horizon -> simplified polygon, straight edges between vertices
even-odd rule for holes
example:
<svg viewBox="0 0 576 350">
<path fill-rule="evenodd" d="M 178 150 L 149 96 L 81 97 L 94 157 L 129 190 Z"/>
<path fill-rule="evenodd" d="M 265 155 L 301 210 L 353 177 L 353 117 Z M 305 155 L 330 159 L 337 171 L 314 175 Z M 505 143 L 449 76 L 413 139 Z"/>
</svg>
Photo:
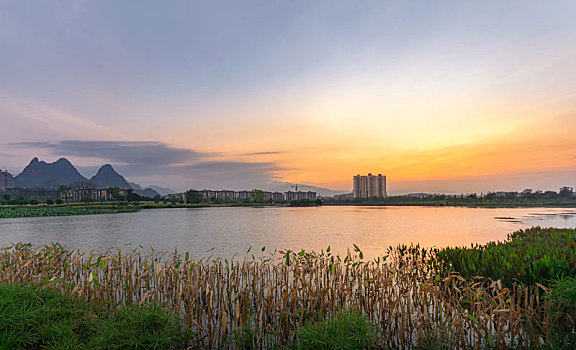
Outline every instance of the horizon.
<svg viewBox="0 0 576 350">
<path fill-rule="evenodd" d="M 65 157 L 83 174 L 93 174 L 106 162 L 132 182 L 184 190 L 189 188 L 242 189 L 275 182 L 295 183 L 351 192 L 353 175 L 372 173 L 387 175 L 390 193 L 479 193 L 491 191 L 553 190 L 576 185 L 576 139 L 572 136 L 576 121 L 576 3 L 567 0 L 542 3 L 520 3 L 516 1 L 450 3 L 404 2 L 400 1 L 351 3 L 342 1 L 247 3 L 234 2 L 222 4 L 193 1 L 159 5 L 151 1 L 138 1 L 138 12 L 130 2 L 55 1 L 20 1 L 0 5 L 0 44 L 4 48 L 0 63 L 3 80 L 0 91 L 0 169 L 21 172 L 33 156 L 51 162 Z"/>
<path fill-rule="evenodd" d="M 234 188 L 230 187 L 212 188 L 186 188 L 178 190 L 168 188 L 152 183 L 144 185 L 135 183 L 117 171 L 114 164 L 107 163 L 99 166 L 95 166 L 92 176 L 88 175 L 76 166 L 65 157 L 60 157 L 53 161 L 46 161 L 34 156 L 27 166 L 35 161 L 44 164 L 51 165 L 65 159 L 68 162 L 84 177 L 88 180 L 95 176 L 105 167 L 111 167 L 113 171 L 124 177 L 130 183 L 140 185 L 143 189 L 155 187 L 173 191 L 176 193 L 182 193 L 190 189 L 199 190 L 228 190 L 239 191 L 253 188 Z M 558 192 L 554 189 L 526 188 L 521 190 L 503 189 L 493 189 L 485 192 L 405 192 L 387 191 L 390 196 L 397 196 L 418 194 L 437 195 L 457 195 L 483 194 L 503 192 L 515 192 L 519 193 L 523 190 L 528 189 L 535 192 L 544 192 L 549 191 Z M 331 195 L 338 195 L 351 194 L 353 190 L 338 190 L 305 184 L 298 184 L 299 187 L 308 189 L 313 188 L 322 191 L 326 190 L 332 192 L 338 192 Z M 278 189 L 273 189 L 274 186 L 290 185 L 294 185 L 294 183 L 277 181 L 253 187 L 257 189 L 263 189 L 266 191 L 277 191 Z M 15 177 L 20 174 L 25 170 L 24 169 L 14 173 L 9 171 L 9 174 Z M 557 188 L 561 189 L 566 186 L 558 186 Z M 7 171 L 0 168 L 0 172 Z M 386 186 L 389 186 L 388 181 Z"/>
</svg>

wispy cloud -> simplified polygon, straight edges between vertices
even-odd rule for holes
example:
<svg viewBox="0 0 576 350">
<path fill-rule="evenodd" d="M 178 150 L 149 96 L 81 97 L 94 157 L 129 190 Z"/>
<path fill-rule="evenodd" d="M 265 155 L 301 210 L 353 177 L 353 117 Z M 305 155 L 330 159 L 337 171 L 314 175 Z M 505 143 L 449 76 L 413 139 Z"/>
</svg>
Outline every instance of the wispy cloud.
<svg viewBox="0 0 576 350">
<path fill-rule="evenodd" d="M 92 141 L 67 140 L 55 142 L 29 142 L 9 143 L 10 146 L 23 148 L 48 150 L 49 152 L 62 157 L 71 156 L 83 158 L 90 158 L 111 163 L 127 175 L 133 177 L 140 178 L 148 183 L 156 183 L 173 186 L 180 188 L 224 188 L 237 189 L 252 188 L 279 179 L 279 175 L 283 168 L 274 162 L 248 162 L 231 160 L 223 161 L 213 159 L 223 155 L 219 153 L 200 152 L 190 149 L 173 147 L 165 143 L 150 141 Z M 162 181 L 166 178 L 171 178 L 170 182 Z M 95 170 L 90 167 L 83 167 L 86 169 Z"/>
<path fill-rule="evenodd" d="M 254 152 L 241 154 L 244 156 L 251 156 L 268 155 L 274 155 L 281 154 L 284 152 L 276 151 L 265 151 L 261 152 Z"/>
<path fill-rule="evenodd" d="M 34 100 L 17 98 L 0 90 L 0 108 L 14 115 L 47 125 L 51 130 L 67 133 L 83 133 L 87 131 L 101 133 L 109 137 L 120 138 L 124 137 L 118 131 L 103 125 L 90 119 L 84 118 L 67 113 L 61 110 Z"/>
<path fill-rule="evenodd" d="M 104 159 L 114 163 L 126 165 L 136 165 L 141 167 L 189 164 L 210 155 L 209 153 L 198 152 L 188 149 L 172 147 L 164 143 L 149 141 L 90 141 L 67 140 L 55 142 L 28 142 L 12 143 L 9 145 L 30 148 L 39 148 L 51 150 L 53 154 L 83 157 Z"/>
</svg>

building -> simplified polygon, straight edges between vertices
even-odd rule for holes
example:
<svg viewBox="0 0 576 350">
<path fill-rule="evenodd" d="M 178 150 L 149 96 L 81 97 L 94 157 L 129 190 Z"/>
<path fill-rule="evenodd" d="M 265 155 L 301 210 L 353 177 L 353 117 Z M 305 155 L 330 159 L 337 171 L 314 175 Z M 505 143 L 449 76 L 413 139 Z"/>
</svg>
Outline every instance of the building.
<svg viewBox="0 0 576 350">
<path fill-rule="evenodd" d="M 295 192 L 291 191 L 287 191 L 289 192 L 285 192 L 285 197 L 286 201 L 299 200 L 303 199 L 316 200 L 317 198 L 317 193 L 312 191 L 302 192 L 304 191 L 299 191 Z"/>
<path fill-rule="evenodd" d="M 573 187 L 568 187 L 567 186 L 560 188 L 560 189 L 559 193 L 562 194 L 572 196 L 574 193 Z"/>
<path fill-rule="evenodd" d="M 376 176 L 369 173 L 367 176 L 357 175 L 353 177 L 353 198 L 383 198 L 387 197 L 386 186 L 386 176 L 379 174 Z"/>
<path fill-rule="evenodd" d="M 266 192 L 268 191 L 264 192 L 266 201 L 279 202 L 284 201 L 284 194 L 280 192 Z"/>
</svg>

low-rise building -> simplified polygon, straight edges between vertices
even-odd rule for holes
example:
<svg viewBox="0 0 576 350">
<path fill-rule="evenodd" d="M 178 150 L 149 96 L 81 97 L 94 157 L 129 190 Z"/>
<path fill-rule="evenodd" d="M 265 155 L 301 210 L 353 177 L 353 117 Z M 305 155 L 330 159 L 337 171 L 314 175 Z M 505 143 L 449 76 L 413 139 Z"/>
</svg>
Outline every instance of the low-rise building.
<svg viewBox="0 0 576 350">
<path fill-rule="evenodd" d="M 316 200 L 317 198 L 317 193 L 312 191 L 302 192 L 304 191 L 296 191 L 298 192 L 291 191 L 287 191 L 289 192 L 285 192 L 285 200 L 288 201 L 299 200 L 303 199 Z"/>
</svg>

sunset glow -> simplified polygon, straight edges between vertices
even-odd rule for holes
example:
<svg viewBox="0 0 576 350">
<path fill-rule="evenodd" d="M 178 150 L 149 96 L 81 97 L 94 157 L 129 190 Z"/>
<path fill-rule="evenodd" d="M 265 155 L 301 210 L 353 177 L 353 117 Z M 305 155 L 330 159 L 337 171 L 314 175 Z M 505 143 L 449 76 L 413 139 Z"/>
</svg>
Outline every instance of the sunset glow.
<svg viewBox="0 0 576 350">
<path fill-rule="evenodd" d="M 0 73 L 2 80 L 0 87 L 0 167 L 18 173 L 34 155 L 50 161 L 67 156 L 89 176 L 104 162 L 112 163 L 133 180 L 181 189 L 191 188 L 248 188 L 278 181 L 319 186 L 349 192 L 354 174 L 369 172 L 387 174 L 390 193 L 425 192 L 461 193 L 530 188 L 551 189 L 576 185 L 576 6 L 574 1 L 530 2 L 503 1 L 433 4 L 426 1 L 310 2 L 267 2 L 248 8 L 240 2 L 225 4 L 209 2 L 177 2 L 168 7 L 145 1 L 137 4 L 148 11 L 138 12 L 126 4 L 84 1 L 15 2 L 0 6 Z M 132 142 L 131 148 L 144 141 L 157 143 L 161 149 L 191 151 L 171 163 L 133 164 L 110 153 L 97 156 L 78 147 L 66 148 L 64 141 Z"/>
</svg>

